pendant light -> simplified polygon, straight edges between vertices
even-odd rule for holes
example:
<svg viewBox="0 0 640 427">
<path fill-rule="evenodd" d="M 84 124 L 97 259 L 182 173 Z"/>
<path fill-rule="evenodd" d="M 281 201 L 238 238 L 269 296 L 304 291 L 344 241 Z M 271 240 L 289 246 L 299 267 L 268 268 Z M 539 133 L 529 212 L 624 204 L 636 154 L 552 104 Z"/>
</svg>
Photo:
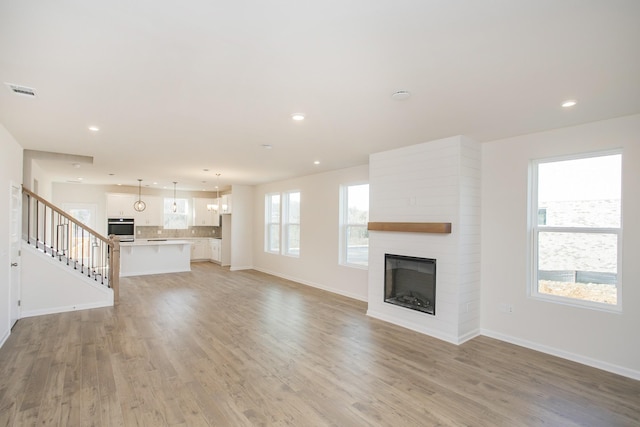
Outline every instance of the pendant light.
<svg viewBox="0 0 640 427">
<path fill-rule="evenodd" d="M 177 182 L 174 181 L 173 183 L 174 185 L 174 201 L 172 207 L 172 212 L 175 213 L 177 212 L 176 194 L 176 186 Z"/>
<path fill-rule="evenodd" d="M 145 202 L 141 200 L 141 185 L 142 179 L 138 179 L 139 183 L 139 195 L 138 199 L 134 204 L 134 210 L 138 212 L 142 212 L 144 211 L 146 207 L 146 203 Z"/>
</svg>

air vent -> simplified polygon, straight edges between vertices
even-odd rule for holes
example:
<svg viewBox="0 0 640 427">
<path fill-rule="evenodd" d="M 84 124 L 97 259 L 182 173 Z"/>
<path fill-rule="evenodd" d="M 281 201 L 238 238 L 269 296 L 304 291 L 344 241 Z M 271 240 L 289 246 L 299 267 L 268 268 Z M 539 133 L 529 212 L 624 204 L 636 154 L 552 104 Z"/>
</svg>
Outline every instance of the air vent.
<svg viewBox="0 0 640 427">
<path fill-rule="evenodd" d="M 34 97 L 36 96 L 35 91 L 35 89 L 24 86 L 9 83 L 5 83 L 8 88 L 13 92 L 19 95 L 27 96 L 30 97 Z"/>
</svg>

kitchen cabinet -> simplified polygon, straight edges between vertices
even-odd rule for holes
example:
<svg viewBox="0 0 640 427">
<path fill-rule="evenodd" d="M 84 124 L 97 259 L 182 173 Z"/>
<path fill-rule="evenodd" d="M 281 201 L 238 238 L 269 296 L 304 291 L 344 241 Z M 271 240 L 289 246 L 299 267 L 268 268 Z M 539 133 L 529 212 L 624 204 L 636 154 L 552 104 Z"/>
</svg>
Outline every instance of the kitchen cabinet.
<svg viewBox="0 0 640 427">
<path fill-rule="evenodd" d="M 137 200 L 137 195 L 129 194 L 107 193 L 107 217 L 111 218 L 116 217 L 124 217 L 133 218 L 136 212 L 134 209 L 134 204 Z"/>
<path fill-rule="evenodd" d="M 156 196 L 143 196 L 142 200 L 146 205 L 145 211 L 139 212 L 134 212 L 135 226 L 163 226 L 163 213 L 164 207 L 163 205 L 164 201 L 162 197 Z M 135 198 L 137 201 L 137 195 Z"/>
<path fill-rule="evenodd" d="M 210 259 L 215 262 L 220 263 L 221 261 L 221 239 L 217 239 L 213 238 L 215 239 L 210 239 L 211 254 L 211 258 Z"/>
<path fill-rule="evenodd" d="M 189 239 L 191 243 L 191 261 L 200 261 L 206 259 L 205 255 L 207 243 L 206 239 Z"/>
<path fill-rule="evenodd" d="M 193 198 L 193 226 L 219 226 L 219 212 L 212 208 L 212 206 L 218 206 L 218 199 L 202 198 Z"/>
<path fill-rule="evenodd" d="M 211 248 L 209 242 L 210 239 L 189 239 L 191 246 L 191 261 L 198 261 L 207 260 L 211 259 Z"/>
<path fill-rule="evenodd" d="M 221 211 L 220 213 L 224 214 L 228 214 L 232 212 L 232 196 L 231 194 L 227 194 L 220 197 L 221 207 Z"/>
</svg>

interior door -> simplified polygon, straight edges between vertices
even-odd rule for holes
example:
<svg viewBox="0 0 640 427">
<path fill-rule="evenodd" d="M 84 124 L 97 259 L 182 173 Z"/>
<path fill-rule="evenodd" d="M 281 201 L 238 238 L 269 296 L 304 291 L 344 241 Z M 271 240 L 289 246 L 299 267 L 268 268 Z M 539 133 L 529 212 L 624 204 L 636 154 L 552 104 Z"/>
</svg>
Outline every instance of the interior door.
<svg viewBox="0 0 640 427">
<path fill-rule="evenodd" d="M 21 193 L 21 187 L 11 182 L 11 189 L 10 240 L 11 283 L 10 296 L 10 326 L 12 327 L 20 317 L 20 310 L 21 268 L 20 257 L 21 235 L 21 204 L 22 198 Z"/>
</svg>

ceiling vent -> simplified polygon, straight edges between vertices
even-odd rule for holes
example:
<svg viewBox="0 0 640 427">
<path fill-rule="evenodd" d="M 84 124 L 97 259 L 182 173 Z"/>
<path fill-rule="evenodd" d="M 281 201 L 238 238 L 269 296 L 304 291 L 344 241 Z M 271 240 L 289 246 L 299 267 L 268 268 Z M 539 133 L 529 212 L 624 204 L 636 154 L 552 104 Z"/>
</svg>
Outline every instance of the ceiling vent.
<svg viewBox="0 0 640 427">
<path fill-rule="evenodd" d="M 27 96 L 30 97 L 34 97 L 36 96 L 35 91 L 35 89 L 24 86 L 9 83 L 5 83 L 8 88 L 13 92 L 19 95 Z"/>
</svg>

